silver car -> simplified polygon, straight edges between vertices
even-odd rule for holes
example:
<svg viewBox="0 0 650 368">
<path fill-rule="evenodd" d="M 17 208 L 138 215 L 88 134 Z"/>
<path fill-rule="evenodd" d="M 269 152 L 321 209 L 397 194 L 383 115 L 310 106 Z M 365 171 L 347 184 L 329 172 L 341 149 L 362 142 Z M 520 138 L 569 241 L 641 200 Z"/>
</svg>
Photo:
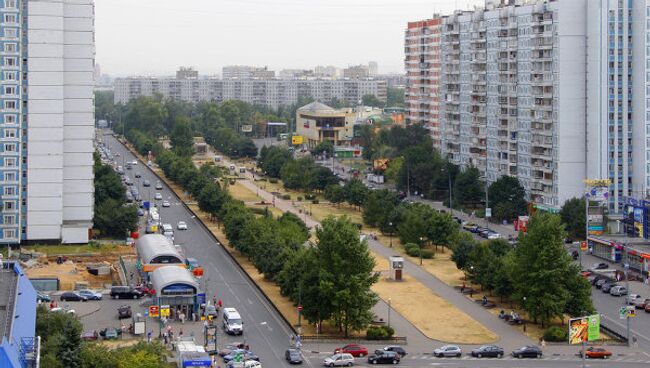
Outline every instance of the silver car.
<svg viewBox="0 0 650 368">
<path fill-rule="evenodd" d="M 433 355 L 437 357 L 461 357 L 462 355 L 462 350 L 459 346 L 453 345 L 446 345 L 434 350 Z"/>
<path fill-rule="evenodd" d="M 327 367 L 348 366 L 354 365 L 354 358 L 351 354 L 347 353 L 337 353 L 330 357 L 324 358 L 323 365 Z"/>
</svg>

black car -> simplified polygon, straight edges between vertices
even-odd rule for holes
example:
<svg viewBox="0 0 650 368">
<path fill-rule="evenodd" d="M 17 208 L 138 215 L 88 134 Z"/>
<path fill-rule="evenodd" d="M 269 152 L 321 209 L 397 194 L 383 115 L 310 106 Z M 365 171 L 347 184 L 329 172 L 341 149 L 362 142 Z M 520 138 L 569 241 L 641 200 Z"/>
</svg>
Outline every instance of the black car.
<svg viewBox="0 0 650 368">
<path fill-rule="evenodd" d="M 138 299 L 142 297 L 143 293 L 131 287 L 127 286 L 112 286 L 110 293 L 110 297 L 116 299 Z"/>
<path fill-rule="evenodd" d="M 60 300 L 63 301 L 84 301 L 84 302 L 88 300 L 87 298 L 75 292 L 65 292 L 61 295 Z"/>
<path fill-rule="evenodd" d="M 299 350 L 295 349 L 289 349 L 285 351 L 285 358 L 289 363 L 290 364 L 302 364 L 303 362 L 302 355 L 301 355 Z"/>
<path fill-rule="evenodd" d="M 119 307 L 118 308 L 118 319 L 129 318 L 133 317 L 132 316 L 132 313 L 131 306 L 127 305 L 123 305 Z"/>
<path fill-rule="evenodd" d="M 407 353 L 403 347 L 399 346 L 387 346 L 382 349 L 385 351 L 391 351 L 396 353 L 401 357 L 403 357 L 407 355 Z"/>
<path fill-rule="evenodd" d="M 138 172 L 135 173 L 135 178 L 141 178 L 141 174 Z"/>
<path fill-rule="evenodd" d="M 400 356 L 396 352 L 381 350 L 376 350 L 374 354 L 368 356 L 368 363 L 373 364 L 383 364 L 381 363 L 390 364 L 398 364 L 400 361 Z"/>
<path fill-rule="evenodd" d="M 602 263 L 593 264 L 591 268 L 591 269 L 596 270 L 605 269 L 609 268 L 609 265 L 607 263 L 601 262 Z"/>
<path fill-rule="evenodd" d="M 598 280 L 593 284 L 597 287 L 595 288 L 601 289 L 604 284 L 609 282 L 610 281 L 606 278 L 602 278 Z"/>
<path fill-rule="evenodd" d="M 616 282 L 612 281 L 608 282 L 607 282 L 602 285 L 601 290 L 604 293 L 610 293 L 611 289 L 616 286 L 618 286 L 618 284 Z"/>
<path fill-rule="evenodd" d="M 471 356 L 479 358 L 486 357 L 492 357 L 501 358 L 504 354 L 504 349 L 500 347 L 493 345 L 485 345 L 471 351 Z"/>
<path fill-rule="evenodd" d="M 539 347 L 531 345 L 528 345 L 516 350 L 512 351 L 512 356 L 518 358 L 541 358 L 542 356 L 542 351 Z"/>
</svg>

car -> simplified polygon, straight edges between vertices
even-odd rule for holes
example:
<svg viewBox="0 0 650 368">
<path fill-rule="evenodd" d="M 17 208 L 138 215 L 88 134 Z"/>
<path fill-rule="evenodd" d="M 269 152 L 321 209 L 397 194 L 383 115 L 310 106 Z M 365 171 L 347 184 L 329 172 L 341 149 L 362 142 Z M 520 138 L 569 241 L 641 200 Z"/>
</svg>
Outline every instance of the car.
<svg viewBox="0 0 650 368">
<path fill-rule="evenodd" d="M 142 285 L 140 286 L 136 286 L 134 289 L 139 292 L 144 296 L 153 295 L 155 294 L 155 290 L 149 288 L 149 287 Z"/>
<path fill-rule="evenodd" d="M 76 311 L 67 307 L 56 307 L 50 309 L 50 312 L 58 312 L 75 315 L 76 313 Z"/>
<path fill-rule="evenodd" d="M 121 334 L 121 329 L 115 328 L 106 328 L 100 331 L 100 336 L 102 336 L 105 340 L 118 339 Z"/>
<path fill-rule="evenodd" d="M 616 285 L 611 288 L 609 293 L 613 296 L 620 296 L 627 295 L 628 292 L 626 287 L 624 286 Z"/>
<path fill-rule="evenodd" d="M 177 229 L 180 230 L 187 230 L 188 228 L 187 223 L 183 221 L 179 221 L 177 225 Z"/>
<path fill-rule="evenodd" d="M 626 296 L 626 301 L 628 305 L 634 305 L 635 301 L 639 300 L 643 300 L 643 299 L 640 295 L 636 294 L 630 294 Z"/>
<path fill-rule="evenodd" d="M 119 307 L 118 308 L 118 319 L 131 318 L 132 316 L 132 310 L 130 305 L 123 305 Z"/>
<path fill-rule="evenodd" d="M 539 347 L 532 345 L 527 345 L 515 350 L 512 352 L 512 356 L 520 359 L 523 358 L 541 358 L 543 354 L 541 349 Z"/>
<path fill-rule="evenodd" d="M 44 302 L 51 302 L 52 300 L 52 299 L 49 295 L 39 292 L 37 292 L 37 301 Z"/>
<path fill-rule="evenodd" d="M 485 228 L 479 227 L 476 232 L 480 237 L 488 239 L 487 238 L 490 231 L 489 229 Z"/>
<path fill-rule="evenodd" d="M 596 263 L 592 265 L 591 270 L 600 270 L 609 268 L 609 265 L 606 263 L 602 262 L 600 263 Z"/>
<path fill-rule="evenodd" d="M 612 356 L 612 352 L 611 352 L 604 348 L 600 347 L 590 347 L 586 349 L 586 352 L 585 357 L 590 359 L 597 358 L 606 359 Z M 579 356 L 582 357 L 583 353 L 582 348 L 579 352 Z"/>
<path fill-rule="evenodd" d="M 218 350 L 218 355 L 222 357 L 229 354 L 233 351 L 239 349 L 244 349 L 245 347 L 245 343 L 241 342 L 234 342 L 236 343 L 231 343 L 227 345 L 223 348 Z"/>
<path fill-rule="evenodd" d="M 241 354 L 244 360 L 254 360 L 259 361 L 259 357 L 252 352 L 244 349 L 236 349 L 232 351 L 231 352 L 231 353 L 223 356 L 224 362 L 227 363 L 232 360 L 236 358 L 237 356 Z"/>
<path fill-rule="evenodd" d="M 487 235 L 487 239 L 491 240 L 500 239 L 501 237 L 501 235 L 499 233 L 490 231 Z"/>
<path fill-rule="evenodd" d="M 144 181 L 143 179 L 143 187 L 150 187 L 151 185 L 150 181 L 145 179 Z"/>
<path fill-rule="evenodd" d="M 162 198 L 163 198 L 161 193 L 157 192 L 156 192 L 154 196 L 154 199 L 157 200 L 162 200 Z"/>
<path fill-rule="evenodd" d="M 158 190 L 162 190 L 163 188 L 162 184 L 159 180 L 155 185 L 155 189 Z"/>
<path fill-rule="evenodd" d="M 215 306 L 213 305 L 207 305 L 205 309 L 205 315 L 206 317 L 211 316 L 214 318 L 217 318 L 218 314 L 218 312 Z"/>
<path fill-rule="evenodd" d="M 495 345 L 485 345 L 471 351 L 471 356 L 479 358 L 486 357 L 494 357 L 499 358 L 503 357 L 504 353 L 504 349 Z"/>
<path fill-rule="evenodd" d="M 346 353 L 350 354 L 354 357 L 363 357 L 368 355 L 368 351 L 367 348 L 361 345 L 357 344 L 349 344 L 339 348 L 334 349 L 334 353 Z"/>
<path fill-rule="evenodd" d="M 83 289 L 78 291 L 78 294 L 85 297 L 89 300 L 102 300 L 102 293 L 87 289 Z"/>
<path fill-rule="evenodd" d="M 648 304 L 645 304 L 644 310 L 646 313 L 650 313 L 650 303 L 646 303 Z"/>
<path fill-rule="evenodd" d="M 80 293 L 74 292 L 63 292 L 65 293 L 61 294 L 60 299 L 62 301 L 82 301 L 84 302 L 88 300 L 88 298 L 79 294 Z"/>
<path fill-rule="evenodd" d="M 135 172 L 134 176 L 136 177 L 134 178 L 141 178 L 141 174 L 139 172 Z"/>
<path fill-rule="evenodd" d="M 233 360 L 231 360 L 226 366 L 226 368 L 262 368 L 262 364 L 258 361 L 252 360 L 247 360 L 243 362 L 237 362 Z"/>
<path fill-rule="evenodd" d="M 138 299 L 142 297 L 143 293 L 129 286 L 112 286 L 109 294 L 111 298 L 118 299 Z"/>
<path fill-rule="evenodd" d="M 386 351 L 391 351 L 396 353 L 402 357 L 406 356 L 407 354 L 407 353 L 403 347 L 391 345 L 392 346 L 386 346 L 382 349 Z"/>
<path fill-rule="evenodd" d="M 324 359 L 323 365 L 327 367 L 348 366 L 354 366 L 354 358 L 351 354 L 347 353 L 338 353 Z"/>
<path fill-rule="evenodd" d="M 376 350 L 374 354 L 368 356 L 368 363 L 373 364 L 398 364 L 401 358 L 396 352 L 380 350 Z"/>
<path fill-rule="evenodd" d="M 462 226 L 462 227 L 464 230 L 472 232 L 476 232 L 476 231 L 478 228 L 479 227 L 475 224 L 471 223 L 467 223 Z"/>
<path fill-rule="evenodd" d="M 81 333 L 81 339 L 85 341 L 95 341 L 99 339 L 99 333 L 95 330 L 91 331 L 86 331 Z"/>
<path fill-rule="evenodd" d="M 287 349 L 285 352 L 285 358 L 289 364 L 301 364 L 303 363 L 303 359 L 301 354 L 299 350 L 295 349 Z"/>
<path fill-rule="evenodd" d="M 138 208 L 137 213 L 137 215 L 141 217 L 144 216 L 145 212 L 143 208 Z"/>
<path fill-rule="evenodd" d="M 129 163 L 133 165 L 138 165 L 138 161 L 136 160 L 134 160 Z"/>
<path fill-rule="evenodd" d="M 433 351 L 433 355 L 437 357 L 461 357 L 462 355 L 462 350 L 459 346 L 453 345 L 445 345 Z"/>
<path fill-rule="evenodd" d="M 634 304 L 636 308 L 643 309 L 645 309 L 646 305 L 648 305 L 649 302 L 650 304 L 650 298 L 640 298 L 636 300 L 632 303 Z"/>
<path fill-rule="evenodd" d="M 611 281 L 607 278 L 603 277 L 598 279 L 597 279 L 594 284 L 594 287 L 595 285 L 597 289 L 601 289 L 604 284 L 609 282 Z"/>
<path fill-rule="evenodd" d="M 617 282 L 612 281 L 610 282 L 608 282 L 602 285 L 601 290 L 602 292 L 606 293 L 610 293 L 611 289 L 619 285 L 615 283 Z"/>
<path fill-rule="evenodd" d="M 170 202 L 166 200 L 162 202 L 162 207 L 170 207 Z"/>
</svg>

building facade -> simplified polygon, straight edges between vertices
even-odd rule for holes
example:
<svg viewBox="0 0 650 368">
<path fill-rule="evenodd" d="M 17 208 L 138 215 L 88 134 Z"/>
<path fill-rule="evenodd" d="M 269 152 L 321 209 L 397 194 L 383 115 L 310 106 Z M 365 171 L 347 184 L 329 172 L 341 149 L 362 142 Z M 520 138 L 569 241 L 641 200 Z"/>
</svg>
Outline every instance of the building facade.
<svg viewBox="0 0 650 368">
<path fill-rule="evenodd" d="M 440 46 L 440 31 L 441 17 L 435 17 L 424 21 L 409 22 L 407 28 L 405 36 L 405 66 L 407 77 L 407 86 L 405 91 L 406 117 L 408 124 L 421 124 L 429 128 L 435 149 L 440 149 L 439 108 Z"/>
<path fill-rule="evenodd" d="M 2 61 L 2 85 L 0 124 L 3 140 L 0 150 L 2 213 L 0 220 L 0 244 L 19 243 L 23 241 L 61 241 L 67 243 L 87 243 L 93 216 L 93 178 L 92 141 L 94 133 L 94 4 L 92 0 L 54 0 L 50 1 L 20 0 L 3 0 L 0 9 L 3 56 Z"/>
<path fill-rule="evenodd" d="M 186 80 L 167 78 L 119 78 L 115 80 L 115 93 L 114 98 L 116 103 L 126 103 L 141 96 L 151 96 L 158 93 L 166 97 L 190 102 L 209 101 L 241 100 L 251 104 L 265 106 L 273 108 L 294 104 L 301 98 L 311 97 L 316 100 L 328 102 L 337 99 L 351 105 L 357 105 L 364 95 L 369 94 L 376 96 L 380 101 L 386 101 L 386 81 L 371 78 L 359 79 L 330 79 L 312 78 L 290 79 L 217 79 L 209 78 Z"/>
<path fill-rule="evenodd" d="M 262 67 L 239 65 L 232 66 L 224 66 L 222 69 L 222 78 L 225 79 L 270 79 L 275 78 L 275 72 L 267 69 L 269 67 Z"/>
</svg>

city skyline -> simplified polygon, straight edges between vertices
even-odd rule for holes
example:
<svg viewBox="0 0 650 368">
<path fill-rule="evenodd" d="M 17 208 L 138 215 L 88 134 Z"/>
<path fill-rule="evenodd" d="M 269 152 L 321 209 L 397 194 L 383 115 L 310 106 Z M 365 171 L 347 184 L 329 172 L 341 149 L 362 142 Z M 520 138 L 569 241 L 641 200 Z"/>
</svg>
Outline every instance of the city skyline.
<svg viewBox="0 0 650 368">
<path fill-rule="evenodd" d="M 141 0 L 136 3 L 124 0 L 96 0 L 96 26 L 97 62 L 105 73 L 115 76 L 144 75 L 171 75 L 181 65 L 192 66 L 202 74 L 220 74 L 224 65 L 260 65 L 275 70 L 290 68 L 312 68 L 317 65 L 332 65 L 342 68 L 377 60 L 380 73 L 403 73 L 403 34 L 408 21 L 429 16 L 435 13 L 447 14 L 457 9 L 467 9 L 484 4 L 484 0 L 410 0 L 406 2 L 391 0 L 356 0 L 352 1 L 334 0 L 329 1 L 281 0 L 267 2 L 259 0 L 226 0 L 217 4 L 206 0 L 191 0 L 189 6 L 180 7 L 170 0 Z M 246 25 L 251 21 L 259 26 Z M 252 46 L 243 49 L 240 45 Z"/>
</svg>

